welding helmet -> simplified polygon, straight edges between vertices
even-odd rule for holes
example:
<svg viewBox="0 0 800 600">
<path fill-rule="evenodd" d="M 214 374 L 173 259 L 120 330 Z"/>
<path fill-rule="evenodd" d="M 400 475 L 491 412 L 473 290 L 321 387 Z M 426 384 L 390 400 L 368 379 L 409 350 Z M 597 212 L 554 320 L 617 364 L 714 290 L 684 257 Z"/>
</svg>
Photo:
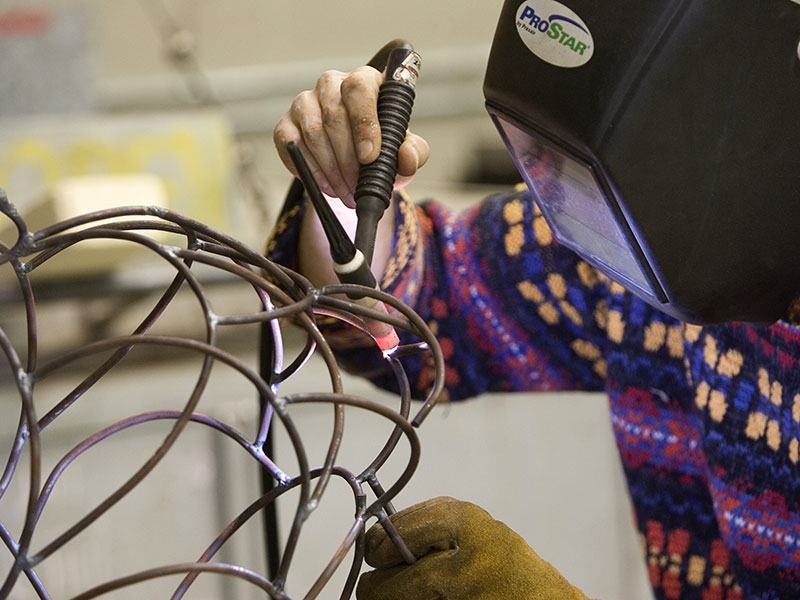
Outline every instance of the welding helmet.
<svg viewBox="0 0 800 600">
<path fill-rule="evenodd" d="M 682 320 L 697 323 L 736 321 L 773 322 L 783 315 L 800 288 L 800 4 L 797 0 L 663 0 L 659 2 L 572 0 L 506 0 L 494 38 L 484 84 L 487 108 L 557 240 L 580 254 L 589 263 L 659 309 Z"/>
</svg>

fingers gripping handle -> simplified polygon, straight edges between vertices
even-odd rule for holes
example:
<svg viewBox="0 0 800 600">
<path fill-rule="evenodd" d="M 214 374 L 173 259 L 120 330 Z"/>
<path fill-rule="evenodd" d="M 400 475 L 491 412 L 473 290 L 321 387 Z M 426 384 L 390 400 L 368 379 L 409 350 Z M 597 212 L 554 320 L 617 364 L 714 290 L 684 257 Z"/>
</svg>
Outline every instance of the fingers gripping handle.
<svg viewBox="0 0 800 600">
<path fill-rule="evenodd" d="M 416 90 L 409 84 L 401 81 L 387 80 L 380 87 L 377 108 L 382 137 L 380 154 L 374 162 L 361 167 L 355 194 L 356 201 L 366 196 L 374 196 L 385 200 L 387 204 L 392 191 L 397 169 L 397 156 L 399 148 L 405 138 Z"/>
<path fill-rule="evenodd" d="M 373 162 L 361 167 L 355 193 L 356 209 L 358 220 L 355 241 L 356 247 L 361 250 L 369 264 L 371 264 L 378 222 L 389 205 L 397 171 L 398 151 L 406 135 L 415 96 L 415 85 L 421 61 L 419 56 L 407 44 L 393 50 L 389 56 L 386 72 L 386 78 L 379 91 L 377 110 L 381 133 L 381 148 L 378 158 Z"/>
</svg>

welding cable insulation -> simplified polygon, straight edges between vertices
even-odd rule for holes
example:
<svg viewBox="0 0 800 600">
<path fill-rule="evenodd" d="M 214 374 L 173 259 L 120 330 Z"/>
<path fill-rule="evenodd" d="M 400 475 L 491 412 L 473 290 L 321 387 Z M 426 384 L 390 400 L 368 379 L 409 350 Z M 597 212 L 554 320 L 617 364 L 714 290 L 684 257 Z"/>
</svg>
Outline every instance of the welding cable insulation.
<svg viewBox="0 0 800 600">
<path fill-rule="evenodd" d="M 296 142 L 290 142 L 287 147 L 290 157 L 296 168 L 300 179 L 319 217 L 328 240 L 335 273 L 342 283 L 356 284 L 373 289 L 380 289 L 362 252 L 355 248 L 335 214 L 321 193 Z M 368 319 L 364 321 L 365 328 L 383 352 L 390 352 L 399 345 L 400 340 L 394 328 L 381 320 Z M 389 315 L 386 307 L 376 300 L 362 294 L 348 293 L 352 300 Z"/>
<path fill-rule="evenodd" d="M 263 513 L 262 530 L 264 537 L 267 567 L 267 572 L 271 580 L 275 578 L 281 562 L 281 552 L 279 526 L 279 520 L 277 512 L 277 503 L 273 502 L 265 506 Z M 276 337 L 272 327 L 273 323 L 263 322 L 260 327 L 259 358 L 259 376 L 271 386 L 276 381 L 276 350 L 275 343 Z M 274 422 L 270 420 L 262 448 L 266 456 L 275 457 L 275 451 L 273 434 L 275 429 Z M 268 494 L 276 487 L 276 483 L 272 475 L 266 468 L 260 469 L 262 495 Z M 266 395 L 262 392 L 258 394 L 260 414 L 264 415 L 270 405 Z"/>
<path fill-rule="evenodd" d="M 414 85 L 404 81 L 388 79 L 380 87 L 377 110 L 381 131 L 381 148 L 378 158 L 373 162 L 360 168 L 359 177 L 355 192 L 356 212 L 358 220 L 354 245 L 363 252 L 368 264 L 371 264 L 378 222 L 389 205 L 397 172 L 397 158 L 399 149 L 406 135 L 415 96 Z"/>
</svg>

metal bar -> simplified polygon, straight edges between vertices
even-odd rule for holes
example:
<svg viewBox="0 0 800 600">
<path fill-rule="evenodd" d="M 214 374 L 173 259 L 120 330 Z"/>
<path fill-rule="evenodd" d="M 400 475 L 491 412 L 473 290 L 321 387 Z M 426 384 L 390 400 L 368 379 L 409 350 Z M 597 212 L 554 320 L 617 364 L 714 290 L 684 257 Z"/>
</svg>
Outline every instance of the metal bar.
<svg viewBox="0 0 800 600">
<path fill-rule="evenodd" d="M 301 533 L 334 476 L 344 478 L 353 490 L 355 510 L 343 541 L 303 598 L 310 600 L 318 597 L 353 545 L 356 549 L 339 599 L 350 599 L 363 563 L 365 522 L 374 516 L 383 523 L 403 557 L 414 560 L 388 520 L 393 501 L 410 479 L 419 462 L 419 441 L 414 430 L 435 403 L 444 385 L 443 358 L 430 328 L 410 309 L 384 292 L 348 284 L 315 289 L 305 277 L 272 262 L 233 238 L 196 221 L 158 207 L 133 206 L 103 210 L 62 221 L 36 232 L 29 232 L 23 219 L 0 191 L 0 210 L 16 224 L 19 238 L 11 249 L 0 245 L 0 264 L 14 269 L 25 310 L 25 365 L 9 336 L 0 328 L 0 353 L 10 366 L 20 403 L 20 416 L 12 431 L 12 443 L 0 482 L 0 504 L 5 508 L 10 499 L 4 493 L 14 481 L 25 447 L 31 455 L 28 470 L 28 495 L 19 542 L 0 521 L 0 539 L 13 561 L 0 586 L 0 600 L 11 597 L 23 572 L 37 597 L 49 600 L 47 586 L 59 589 L 59 582 L 42 582 L 33 568 L 55 554 L 145 480 L 190 423 L 204 426 L 236 443 L 259 467 L 273 485 L 231 521 L 196 562 L 168 565 L 112 578 L 75 596 L 72 600 L 87 600 L 135 584 L 170 575 L 186 575 L 172 596 L 179 600 L 199 575 L 208 572 L 245 580 L 278 600 L 292 600 L 283 589 L 293 561 Z M 63 250 L 92 239 L 112 239 L 141 246 L 175 270 L 175 276 L 131 334 L 92 341 L 72 348 L 45 362 L 39 360 L 34 290 L 38 267 L 59 259 Z M 102 378 L 112 371 L 132 348 L 151 345 L 202 356 L 202 364 L 183 408 L 131 414 L 78 441 L 55 465 L 42 485 L 42 465 L 46 451 L 40 433 L 46 427 L 56 427 L 60 417 Z M 123 484 L 33 555 L 29 546 L 48 502 L 64 471 L 86 452 L 126 429 L 158 420 L 174 421 L 160 445 Z M 315 321 L 315 314 L 325 314 L 368 332 L 369 321 L 380 321 L 416 337 L 386 357 L 401 389 L 398 411 L 365 398 L 344 394 L 337 358 Z M 276 498 L 298 487 L 299 499 L 281 554 L 267 577 L 238 566 L 210 561 L 256 513 L 274 510 Z M 233 369 L 254 386 L 262 405 L 253 442 L 231 425 L 195 411 L 206 389 L 213 364 L 219 362 Z M 344 434 L 344 406 L 371 411 L 395 423 L 383 447 L 358 477 L 336 462 Z M 335 412 L 327 452 L 320 466 L 311 466 L 291 412 L 292 406 L 305 403 L 329 403 Z M 243 314 L 217 314 L 193 266 L 199 264 L 251 286 L 259 311 Z M 233 328 L 257 322 L 272 335 L 271 356 L 264 356 L 259 374 L 241 359 L 217 347 L 218 327 Z M 149 333 L 183 287 L 189 290 L 199 306 L 205 331 L 203 340 Z M 110 354 L 39 419 L 34 408 L 36 384 L 87 358 Z M 415 419 L 410 422 L 411 390 L 401 359 L 417 352 L 430 352 L 435 372 L 431 389 Z M 280 397 L 280 383 L 302 371 L 301 367 L 315 353 L 328 371 L 330 391 Z M 275 464 L 271 430 L 279 423 L 286 430 L 300 471 L 290 477 Z M 406 468 L 386 490 L 378 480 L 378 473 L 403 436 L 412 447 Z M 285 367 L 282 323 L 290 320 L 305 332 L 305 345 Z M 342 294 L 371 297 L 394 308 L 395 316 L 340 298 Z M 177 235 L 183 247 L 162 243 L 147 234 L 159 231 Z M 367 482 L 377 497 L 368 504 L 362 483 Z M 267 529 L 277 531 L 277 517 Z"/>
</svg>

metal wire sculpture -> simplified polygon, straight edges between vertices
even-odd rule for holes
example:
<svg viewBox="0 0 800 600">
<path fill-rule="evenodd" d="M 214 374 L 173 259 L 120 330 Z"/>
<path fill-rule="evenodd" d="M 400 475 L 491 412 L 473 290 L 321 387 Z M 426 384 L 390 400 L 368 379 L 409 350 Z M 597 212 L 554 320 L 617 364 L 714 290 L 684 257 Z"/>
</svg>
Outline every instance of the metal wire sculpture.
<svg viewBox="0 0 800 600">
<path fill-rule="evenodd" d="M 394 511 L 391 501 L 411 478 L 419 459 L 419 441 L 414 429 L 427 416 L 443 387 L 443 358 L 432 332 L 414 311 L 383 292 L 350 285 L 337 285 L 316 289 L 301 275 L 275 264 L 233 238 L 193 220 L 159 207 L 135 206 L 105 210 L 69 219 L 35 232 L 28 231 L 24 221 L 0 189 L 0 211 L 14 223 L 19 238 L 11 248 L 0 245 L 0 266 L 12 267 L 24 301 L 27 336 L 27 358 L 19 355 L 5 331 L 0 328 L 0 348 L 9 364 L 20 403 L 20 413 L 13 444 L 0 479 L 0 506 L 27 446 L 29 460 L 27 503 L 22 530 L 16 536 L 0 521 L 0 539 L 14 561 L 6 575 L 0 574 L 0 600 L 8 598 L 25 577 L 39 599 L 52 597 L 35 569 L 135 488 L 164 457 L 189 424 L 202 425 L 233 441 L 277 482 L 272 490 L 256 499 L 215 538 L 196 561 L 166 565 L 134 573 L 126 573 L 74 596 L 74 600 L 95 598 L 125 587 L 169 575 L 185 576 L 170 597 L 181 599 L 201 573 L 215 573 L 244 580 L 274 599 L 290 600 L 284 586 L 305 521 L 317 506 L 332 477 L 343 478 L 351 488 L 356 515 L 342 543 L 303 598 L 315 599 L 353 548 L 351 568 L 339 598 L 350 598 L 363 561 L 363 540 L 366 520 L 374 517 L 384 524 L 407 561 L 415 560 L 391 527 L 388 515 Z M 92 341 L 41 364 L 37 351 L 36 309 L 29 274 L 67 248 L 92 239 L 114 239 L 144 247 L 174 268 L 175 276 L 148 314 L 131 334 Z M 44 480 L 42 431 L 49 426 L 135 347 L 150 345 L 182 349 L 203 357 L 199 376 L 182 410 L 164 410 L 131 415 L 87 437 L 65 454 Z M 124 430 L 158 420 L 172 421 L 172 427 L 157 449 L 128 480 L 56 538 L 33 553 L 31 539 L 60 475 L 86 450 Z M 363 329 L 366 319 L 377 319 L 413 334 L 419 341 L 398 348 L 386 358 L 401 390 L 398 411 L 372 400 L 343 393 L 340 371 L 331 349 L 315 323 L 315 314 L 323 314 Z M 299 487 L 299 498 L 283 549 L 277 573 L 271 578 L 240 566 L 212 561 L 217 553 L 242 525 L 288 490 Z M 264 402 L 258 433 L 252 441 L 226 422 L 195 412 L 214 363 L 226 363 L 250 382 Z M 372 411 L 396 424 L 382 449 L 362 473 L 353 473 L 336 461 L 344 430 L 344 406 Z M 192 266 L 201 263 L 239 277 L 253 288 L 257 310 L 248 314 L 217 314 Z M 265 377 L 217 344 L 219 329 L 257 323 L 265 324 L 272 331 L 272 373 Z M 313 468 L 291 415 L 293 405 L 321 402 L 333 406 L 333 430 L 323 465 Z M 205 340 L 148 333 L 180 289 L 188 287 L 205 315 Z M 103 362 L 44 415 L 37 414 L 34 398 L 35 384 L 84 357 L 100 357 Z M 279 395 L 280 383 L 291 377 L 314 351 L 322 357 L 330 377 L 330 392 Z M 410 419 L 412 393 L 400 359 L 419 352 L 427 352 L 435 374 L 429 394 L 414 418 Z M 283 425 L 294 449 L 299 473 L 290 477 L 263 452 L 272 418 Z M 408 462 L 400 476 L 385 489 L 377 475 L 403 436 L 411 447 Z M 305 348 L 285 367 L 283 337 L 279 320 L 289 317 L 304 330 Z M 392 316 L 344 298 L 344 294 L 374 298 L 394 308 Z M 182 243 L 180 247 L 154 240 L 154 232 L 167 232 Z M 367 491 L 376 497 L 368 502 Z"/>
</svg>

